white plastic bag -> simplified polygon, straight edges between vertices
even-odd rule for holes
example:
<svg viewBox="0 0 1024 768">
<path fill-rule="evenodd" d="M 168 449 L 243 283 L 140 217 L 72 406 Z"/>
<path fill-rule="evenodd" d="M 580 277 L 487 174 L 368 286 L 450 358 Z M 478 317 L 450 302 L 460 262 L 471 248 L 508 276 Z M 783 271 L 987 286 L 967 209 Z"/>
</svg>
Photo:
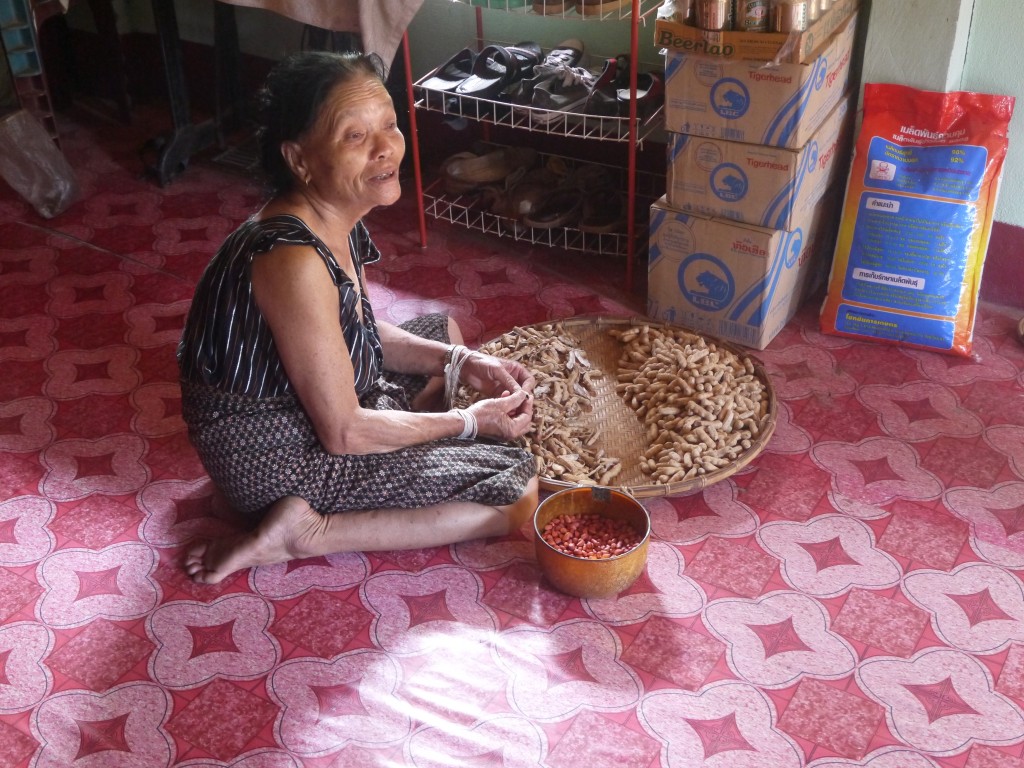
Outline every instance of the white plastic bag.
<svg viewBox="0 0 1024 768">
<path fill-rule="evenodd" d="M 73 170 L 40 121 L 27 110 L 22 109 L 0 118 L 0 174 L 12 188 L 28 201 L 42 217 L 52 218 L 63 212 L 77 198 L 79 191 Z"/>
</svg>

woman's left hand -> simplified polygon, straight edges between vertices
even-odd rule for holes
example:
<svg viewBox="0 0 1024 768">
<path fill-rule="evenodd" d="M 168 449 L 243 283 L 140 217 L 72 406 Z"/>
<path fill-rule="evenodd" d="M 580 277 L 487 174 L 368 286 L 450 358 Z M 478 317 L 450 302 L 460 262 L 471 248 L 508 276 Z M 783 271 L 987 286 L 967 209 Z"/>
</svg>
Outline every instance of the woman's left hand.
<svg viewBox="0 0 1024 768">
<path fill-rule="evenodd" d="M 464 364 L 460 374 L 461 381 L 487 398 L 499 397 L 506 393 L 514 393 L 521 389 L 526 391 L 531 396 L 526 402 L 532 401 L 532 393 L 536 385 L 536 379 L 523 365 L 515 361 L 484 354 L 480 352 L 473 352 Z"/>
</svg>

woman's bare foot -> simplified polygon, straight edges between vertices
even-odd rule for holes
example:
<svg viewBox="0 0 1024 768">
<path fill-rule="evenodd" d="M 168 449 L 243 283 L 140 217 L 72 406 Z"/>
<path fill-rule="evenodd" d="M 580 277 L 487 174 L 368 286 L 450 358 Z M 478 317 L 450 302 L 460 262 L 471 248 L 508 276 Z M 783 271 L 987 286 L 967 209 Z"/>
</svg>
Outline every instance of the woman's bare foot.
<svg viewBox="0 0 1024 768">
<path fill-rule="evenodd" d="M 323 518 L 302 499 L 297 497 L 285 497 L 274 504 L 255 530 L 218 539 L 193 542 L 186 552 L 183 568 L 193 581 L 208 584 L 216 584 L 238 570 L 257 566 L 283 562 L 308 555 L 303 544 L 313 529 L 319 528 Z"/>
</svg>

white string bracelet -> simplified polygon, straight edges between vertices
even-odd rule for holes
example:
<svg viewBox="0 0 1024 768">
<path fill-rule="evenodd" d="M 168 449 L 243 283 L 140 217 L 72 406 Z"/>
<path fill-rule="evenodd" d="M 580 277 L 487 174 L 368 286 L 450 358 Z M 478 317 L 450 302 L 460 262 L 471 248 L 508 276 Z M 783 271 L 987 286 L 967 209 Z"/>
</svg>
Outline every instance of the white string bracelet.
<svg viewBox="0 0 1024 768">
<path fill-rule="evenodd" d="M 478 425 L 475 415 L 467 410 L 463 409 L 455 409 L 455 411 L 461 418 L 463 422 L 463 429 L 460 435 L 458 435 L 459 439 L 473 439 L 477 437 Z"/>
<path fill-rule="evenodd" d="M 446 354 L 443 372 L 445 384 L 445 404 L 448 409 L 452 408 L 458 391 L 462 367 L 473 352 L 463 345 L 452 345 Z"/>
</svg>

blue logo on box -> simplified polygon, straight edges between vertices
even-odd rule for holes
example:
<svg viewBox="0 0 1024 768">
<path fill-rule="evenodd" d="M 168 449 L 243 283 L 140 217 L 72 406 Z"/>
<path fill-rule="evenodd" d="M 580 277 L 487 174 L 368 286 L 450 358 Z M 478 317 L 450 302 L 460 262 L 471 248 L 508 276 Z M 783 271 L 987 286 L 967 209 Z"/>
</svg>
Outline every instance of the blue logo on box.
<svg viewBox="0 0 1024 768">
<path fill-rule="evenodd" d="M 717 166 L 712 172 L 710 182 L 712 190 L 719 199 L 728 202 L 735 202 L 744 198 L 748 190 L 748 178 L 740 167 L 731 163 L 725 163 Z"/>
<path fill-rule="evenodd" d="M 700 309 L 711 312 L 719 311 L 731 303 L 735 293 L 735 284 L 731 272 L 725 264 L 710 254 L 694 253 L 683 260 L 678 269 L 677 280 L 681 293 L 692 304 Z"/>
<path fill-rule="evenodd" d="M 745 85 L 739 80 L 732 78 L 722 78 L 712 88 L 710 96 L 712 109 L 721 117 L 727 119 L 738 119 L 746 113 L 750 105 L 750 95 Z"/>
</svg>

